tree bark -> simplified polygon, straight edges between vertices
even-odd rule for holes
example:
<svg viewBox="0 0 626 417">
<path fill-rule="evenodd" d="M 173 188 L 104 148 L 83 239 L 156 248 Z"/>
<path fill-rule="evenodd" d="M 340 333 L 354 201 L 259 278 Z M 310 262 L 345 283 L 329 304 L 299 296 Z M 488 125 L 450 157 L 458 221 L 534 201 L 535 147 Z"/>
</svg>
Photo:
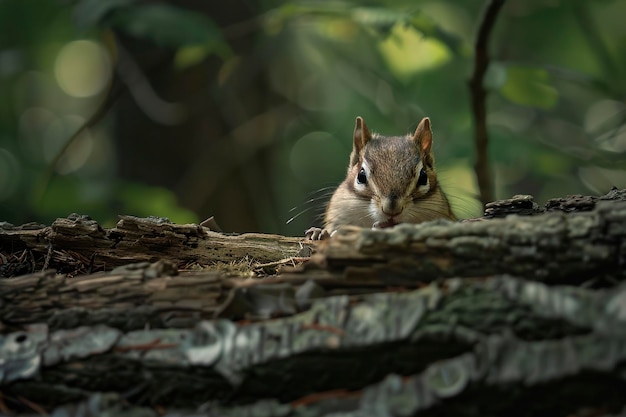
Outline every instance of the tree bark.
<svg viewBox="0 0 626 417">
<path fill-rule="evenodd" d="M 324 249 L 323 253 L 315 257 L 309 271 L 299 275 L 304 279 L 317 274 L 316 266 L 335 277 L 365 285 L 369 282 L 378 286 L 409 285 L 418 281 L 427 282 L 444 277 L 476 277 L 505 273 L 553 284 L 580 284 L 593 280 L 623 279 L 626 262 L 626 229 L 626 202 L 600 202 L 594 211 L 568 214 L 559 212 L 529 217 L 512 217 L 465 223 L 431 222 L 420 225 L 401 225 L 389 230 L 365 230 L 357 228 L 347 228 L 340 230 Z"/>
<path fill-rule="evenodd" d="M 553 200 L 541 208 L 526 195 L 488 205 L 485 218 L 456 223 L 441 221 L 382 230 L 344 229 L 328 241 L 315 244 L 296 238 L 257 234 L 225 236 L 196 225 L 175 225 L 162 220 L 123 217 L 114 229 L 104 229 L 84 216 L 57 220 L 50 226 L 0 224 L 0 273 L 14 277 L 0 279 L 0 414 L 26 415 L 56 411 L 60 415 L 260 415 L 324 415 L 339 411 L 347 415 L 610 415 L 624 410 L 626 347 L 626 288 L 622 282 L 626 273 L 626 191 L 615 190 L 603 197 L 576 196 Z M 307 262 L 303 256 L 312 249 L 318 250 Z"/>
<path fill-rule="evenodd" d="M 49 227 L 32 223 L 17 227 L 5 223 L 0 229 L 0 248 L 11 253 L 23 250 L 30 251 L 31 270 L 51 267 L 72 274 L 106 270 L 133 262 L 155 262 L 162 259 L 171 260 L 181 267 L 191 264 L 207 265 L 217 262 L 238 262 L 248 259 L 263 263 L 308 253 L 307 248 L 312 247 L 302 239 L 264 234 L 225 235 L 194 224 L 178 225 L 161 218 L 139 218 L 131 216 L 122 216 L 115 228 L 105 230 L 87 216 L 72 215 L 65 219 L 58 219 Z"/>
</svg>

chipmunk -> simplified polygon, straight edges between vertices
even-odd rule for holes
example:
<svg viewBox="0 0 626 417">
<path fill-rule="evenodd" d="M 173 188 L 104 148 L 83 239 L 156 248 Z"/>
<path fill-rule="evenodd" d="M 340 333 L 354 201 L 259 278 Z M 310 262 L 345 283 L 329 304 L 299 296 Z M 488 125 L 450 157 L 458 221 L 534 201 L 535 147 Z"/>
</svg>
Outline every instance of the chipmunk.
<svg viewBox="0 0 626 417">
<path fill-rule="evenodd" d="M 401 223 L 418 223 L 439 218 L 456 220 L 446 196 L 438 184 L 432 151 L 432 132 L 429 118 L 422 119 L 413 135 L 397 136 L 383 136 L 369 131 L 362 117 L 357 117 L 351 154 L 346 178 L 333 193 L 326 210 L 323 229 L 312 227 L 305 232 L 307 237 L 313 241 L 331 237 L 340 226 L 349 225 L 371 228 L 386 228 Z"/>
</svg>

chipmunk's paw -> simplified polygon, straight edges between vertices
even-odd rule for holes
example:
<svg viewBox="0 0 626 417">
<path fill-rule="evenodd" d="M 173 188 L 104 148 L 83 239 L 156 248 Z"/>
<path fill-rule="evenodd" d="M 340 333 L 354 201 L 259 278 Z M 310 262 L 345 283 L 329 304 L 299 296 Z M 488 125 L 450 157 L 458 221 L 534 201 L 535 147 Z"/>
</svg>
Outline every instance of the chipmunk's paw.
<svg viewBox="0 0 626 417">
<path fill-rule="evenodd" d="M 389 228 L 399 224 L 394 221 L 390 219 L 384 222 L 379 221 L 375 222 L 372 226 L 372 229 L 378 229 Z"/>
<path fill-rule="evenodd" d="M 326 229 L 322 229 L 317 227 L 311 227 L 305 231 L 305 236 L 310 240 L 323 240 L 327 239 L 331 237 L 331 235 Z"/>
</svg>

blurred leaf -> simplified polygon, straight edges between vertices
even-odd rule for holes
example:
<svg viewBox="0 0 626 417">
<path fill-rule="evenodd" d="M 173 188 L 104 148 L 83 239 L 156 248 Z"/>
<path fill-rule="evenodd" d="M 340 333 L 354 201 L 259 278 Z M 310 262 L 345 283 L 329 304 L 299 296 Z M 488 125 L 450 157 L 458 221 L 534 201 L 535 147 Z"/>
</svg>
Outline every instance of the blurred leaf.
<svg viewBox="0 0 626 417">
<path fill-rule="evenodd" d="M 84 29 L 98 25 L 111 13 L 117 9 L 125 8 L 136 2 L 136 0 L 80 0 L 74 8 L 74 19 L 77 25 L 78 26 Z"/>
<path fill-rule="evenodd" d="M 117 28 L 138 38 L 150 39 L 159 45 L 174 47 L 185 45 L 192 45 L 209 44 L 219 42 L 224 43 L 219 29 L 212 20 L 201 14 L 165 4 L 147 4 L 144 5 L 126 8 L 115 13 L 108 21 L 109 25 Z"/>
<path fill-rule="evenodd" d="M 551 108 L 557 103 L 559 95 L 557 90 L 550 84 L 550 78 L 547 71 L 539 68 L 510 66 L 507 69 L 507 75 L 506 80 L 500 89 L 500 93 L 511 102 L 521 105 L 543 109 L 547 109 Z"/>
<path fill-rule="evenodd" d="M 100 200 L 93 199 L 89 198 L 85 192 L 85 188 L 90 186 L 75 175 L 69 175 L 67 176 L 60 176 L 53 178 L 47 186 L 44 194 L 39 202 L 30 202 L 34 205 L 33 210 L 38 214 L 38 218 L 47 223 L 59 217 L 65 217 L 71 213 L 87 214 L 95 219 L 102 220 L 111 215 L 109 207 Z"/>
<path fill-rule="evenodd" d="M 209 45 L 192 45 L 190 46 L 185 46 L 179 49 L 178 50 L 174 58 L 174 64 L 176 68 L 180 69 L 184 69 L 198 64 L 203 61 L 206 57 L 210 55 L 213 50 Z"/>
<path fill-rule="evenodd" d="M 351 17 L 354 21 L 363 25 L 373 27 L 387 34 L 396 23 L 407 23 L 410 18 L 410 15 L 390 9 L 367 7 L 357 7 L 350 11 Z"/>
<path fill-rule="evenodd" d="M 450 50 L 440 41 L 426 37 L 411 27 L 403 25 L 397 25 L 393 29 L 389 37 L 380 43 L 380 51 L 387 62 L 392 73 L 399 79 L 407 82 L 420 72 L 433 69 L 441 66 L 450 60 L 451 56 Z M 413 52 L 410 54 L 406 53 L 407 49 Z"/>
<path fill-rule="evenodd" d="M 540 149 L 536 149 L 531 153 L 533 170 L 536 170 L 535 175 L 543 176 L 544 175 L 559 175 L 560 173 L 567 172 L 572 168 L 572 161 L 563 154 Z"/>
<path fill-rule="evenodd" d="M 177 197 L 172 191 L 162 188 L 120 181 L 110 190 L 112 198 L 102 196 L 95 198 L 88 193 L 86 188 L 91 186 L 78 177 L 71 176 L 56 177 L 48 186 L 44 196 L 36 208 L 40 218 L 48 222 L 58 217 L 64 217 L 73 212 L 88 215 L 104 224 L 115 224 L 117 214 L 128 214 L 144 217 L 148 216 L 167 217 L 173 222 L 181 224 L 198 222 L 198 218 L 195 213 L 179 205 Z M 106 198 L 109 204 L 102 204 L 102 198 Z"/>
<path fill-rule="evenodd" d="M 347 18 L 363 26 L 375 29 L 386 36 L 398 25 L 402 25 L 413 28 L 425 37 L 433 38 L 444 44 L 452 51 L 457 54 L 464 54 L 469 51 L 461 38 L 456 35 L 445 30 L 430 17 L 420 12 L 409 13 L 388 8 L 376 7 L 349 7 L 349 4 L 331 2 L 327 3 L 322 2 L 313 6 L 309 4 L 305 6 L 290 3 L 280 7 L 272 14 L 267 15 L 274 25 L 276 20 L 284 20 L 305 15 L 333 16 Z"/>
<path fill-rule="evenodd" d="M 453 53 L 460 55 L 468 55 L 471 50 L 469 44 L 464 43 L 462 39 L 456 35 L 443 29 L 441 26 L 437 25 L 433 19 L 421 13 L 417 13 L 410 21 L 411 26 L 423 34 L 424 36 L 437 39 L 447 46 Z"/>
<path fill-rule="evenodd" d="M 368 7 L 359 7 L 351 10 L 351 16 L 354 21 L 363 25 L 373 27 L 386 34 L 397 24 L 403 24 L 411 27 L 426 37 L 437 39 L 447 46 L 453 52 L 459 54 L 464 51 L 462 39 L 455 35 L 442 29 L 432 18 L 420 12 L 412 13 L 407 13 L 401 12 L 391 9 Z"/>
<path fill-rule="evenodd" d="M 181 224 L 198 222 L 198 218 L 195 213 L 179 205 L 176 195 L 171 191 L 167 189 L 158 187 L 153 187 L 141 184 L 124 182 L 120 182 L 117 186 L 116 196 L 119 200 L 122 212 L 121 214 L 130 214 L 143 217 L 149 216 L 166 217 L 175 223 Z"/>
<path fill-rule="evenodd" d="M 294 2 L 290 2 L 278 7 L 266 15 L 271 19 L 287 19 L 307 15 L 336 16 L 345 16 L 351 9 L 347 3 L 331 2 L 305 3 L 299 4 Z"/>
<path fill-rule="evenodd" d="M 220 42 L 210 42 L 203 45 L 194 45 L 184 46 L 178 49 L 174 58 L 174 64 L 177 69 L 184 69 L 198 64 L 214 53 L 224 60 L 228 58 L 232 55 L 232 51 L 226 43 Z"/>
</svg>

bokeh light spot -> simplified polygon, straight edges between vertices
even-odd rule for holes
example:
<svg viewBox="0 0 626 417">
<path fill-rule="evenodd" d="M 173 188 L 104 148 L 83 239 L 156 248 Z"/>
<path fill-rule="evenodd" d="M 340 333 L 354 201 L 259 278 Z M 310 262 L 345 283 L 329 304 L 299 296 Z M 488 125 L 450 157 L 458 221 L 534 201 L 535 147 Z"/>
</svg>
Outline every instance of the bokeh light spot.
<svg viewBox="0 0 626 417">
<path fill-rule="evenodd" d="M 54 69 L 56 80 L 62 90 L 67 94 L 74 97 L 89 97 L 100 93 L 108 83 L 111 76 L 111 65 L 107 54 L 103 48 L 96 42 L 85 40 L 77 40 L 69 43 L 63 47 L 57 56 Z"/>
</svg>

